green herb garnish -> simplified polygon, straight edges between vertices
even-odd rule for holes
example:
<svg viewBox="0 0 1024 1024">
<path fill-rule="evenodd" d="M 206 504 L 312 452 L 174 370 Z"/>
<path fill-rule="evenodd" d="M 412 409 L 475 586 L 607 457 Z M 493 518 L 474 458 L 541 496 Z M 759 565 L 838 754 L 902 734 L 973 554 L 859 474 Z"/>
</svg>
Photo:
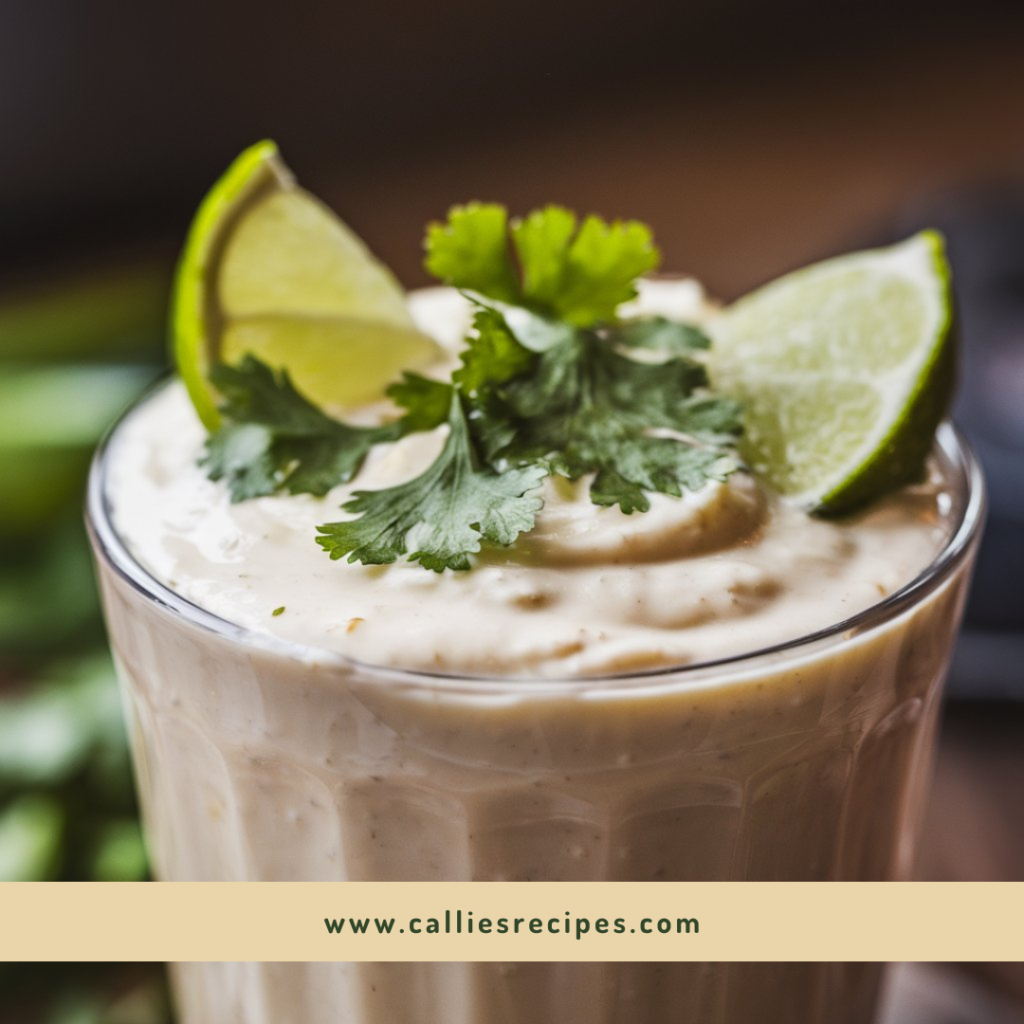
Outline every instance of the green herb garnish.
<svg viewBox="0 0 1024 1024">
<path fill-rule="evenodd" d="M 387 392 L 404 415 L 375 429 L 349 426 L 325 414 L 296 391 L 285 372 L 275 373 L 250 355 L 236 367 L 217 366 L 211 379 L 222 395 L 224 424 L 209 440 L 204 462 L 212 479 L 226 479 L 233 501 L 284 491 L 321 494 L 353 478 L 372 446 L 447 424 L 448 437 L 438 459 L 416 479 L 378 491 L 356 491 L 343 508 L 354 517 L 319 527 L 317 540 L 332 558 L 386 565 L 403 556 L 435 571 L 467 569 L 484 542 L 506 547 L 532 528 L 541 505 L 540 484 L 549 473 L 575 480 L 592 473 L 590 500 L 629 513 L 648 510 L 651 491 L 677 495 L 728 475 L 738 466 L 731 448 L 741 429 L 737 403 L 709 393 L 707 373 L 698 355 L 710 342 L 697 327 L 660 318 L 617 319 L 618 306 L 636 296 L 636 279 L 655 268 L 660 257 L 647 227 L 637 222 L 610 223 L 551 206 L 510 223 L 502 206 L 478 203 L 452 209 L 447 222 L 428 228 L 426 268 L 441 280 L 462 290 L 477 307 L 461 364 L 447 383 L 408 373 Z"/>
<path fill-rule="evenodd" d="M 475 448 L 461 397 L 453 392 L 449 420 L 449 433 L 442 452 L 424 474 L 404 484 L 377 491 L 358 491 L 343 508 L 360 515 L 357 519 L 320 526 L 318 541 L 334 560 L 346 555 L 365 564 L 387 564 L 414 548 L 407 558 L 435 571 L 470 569 L 469 555 L 480 550 L 482 539 L 508 547 L 521 533 L 531 530 L 542 504 L 538 488 L 548 471 L 540 463 L 498 472 L 481 462 Z"/>
<path fill-rule="evenodd" d="M 216 365 L 211 372 L 211 379 L 224 399 L 221 409 L 225 423 L 209 437 L 202 462 L 212 480 L 225 480 L 233 501 L 237 502 L 286 490 L 292 494 L 309 493 L 322 496 L 335 486 L 353 479 L 368 452 L 376 444 L 398 439 L 407 431 L 402 420 L 374 428 L 352 427 L 328 416 L 295 390 L 286 370 L 276 372 L 255 357 L 245 356 L 238 366 Z"/>
</svg>

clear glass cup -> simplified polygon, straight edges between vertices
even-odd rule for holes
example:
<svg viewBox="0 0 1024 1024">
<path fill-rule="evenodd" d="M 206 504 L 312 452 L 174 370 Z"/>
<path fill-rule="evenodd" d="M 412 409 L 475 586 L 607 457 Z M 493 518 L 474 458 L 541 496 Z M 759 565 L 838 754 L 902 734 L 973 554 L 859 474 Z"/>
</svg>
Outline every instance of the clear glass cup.
<svg viewBox="0 0 1024 1024">
<path fill-rule="evenodd" d="M 382 669 L 245 630 L 182 599 L 137 563 L 113 527 L 105 481 L 109 442 L 97 455 L 90 483 L 88 515 L 111 641 L 124 693 L 149 849 L 158 878 L 173 880 L 888 880 L 909 876 L 931 763 L 941 690 L 960 618 L 985 508 L 981 473 L 955 427 L 943 425 L 935 449 L 951 482 L 950 537 L 932 563 L 909 585 L 860 614 L 799 640 L 712 663 L 598 679 L 493 680 Z M 184 1024 L 334 1024 L 687 1024 L 868 1024 L 873 1018 L 882 967 L 859 964 L 179 964 L 174 974 Z"/>
</svg>

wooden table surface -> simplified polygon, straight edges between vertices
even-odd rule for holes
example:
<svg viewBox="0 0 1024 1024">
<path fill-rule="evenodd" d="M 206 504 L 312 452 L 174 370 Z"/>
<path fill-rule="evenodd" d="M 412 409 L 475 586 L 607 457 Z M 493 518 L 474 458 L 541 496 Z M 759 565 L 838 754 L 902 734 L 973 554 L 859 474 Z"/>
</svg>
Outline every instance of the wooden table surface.
<svg viewBox="0 0 1024 1024">
<path fill-rule="evenodd" d="M 948 965 L 928 964 L 900 964 L 893 968 L 880 1024 L 1024 1024 L 1024 1009 L 958 969 Z"/>
<path fill-rule="evenodd" d="M 918 877 L 933 881 L 1024 881 L 1024 705 L 1000 703 L 982 704 L 951 703 L 946 709 L 939 746 L 935 775 L 920 849 Z M 984 984 L 1024 1006 L 1024 962 L 964 965 Z M 963 1024 L 973 1024 L 973 1018 L 963 1017 Z M 1017 954 L 1024 953 L 1023 941 Z"/>
<path fill-rule="evenodd" d="M 942 726 L 934 781 L 920 849 L 919 877 L 932 881 L 1024 881 L 1024 704 L 966 704 L 954 702 L 947 705 Z"/>
</svg>

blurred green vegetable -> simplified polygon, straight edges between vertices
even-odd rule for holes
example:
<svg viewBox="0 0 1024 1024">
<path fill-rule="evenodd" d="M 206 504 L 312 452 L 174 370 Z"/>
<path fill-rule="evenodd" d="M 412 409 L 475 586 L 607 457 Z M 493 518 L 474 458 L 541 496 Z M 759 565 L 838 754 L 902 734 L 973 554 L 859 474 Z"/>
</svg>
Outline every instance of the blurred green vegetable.
<svg viewBox="0 0 1024 1024">
<path fill-rule="evenodd" d="M 103 1008 L 101 999 L 96 993 L 74 992 L 69 995 L 58 996 L 56 1005 L 48 1017 L 48 1024 L 98 1024 L 102 1019 Z"/>
<path fill-rule="evenodd" d="M 136 983 L 120 996 L 112 997 L 101 992 L 73 989 L 69 992 L 60 994 L 45 1018 L 45 1024 L 170 1024 L 170 1009 L 165 986 L 161 977 L 153 977 Z"/>
<path fill-rule="evenodd" d="M 89 260 L 62 272 L 48 267 L 14 282 L 7 276 L 0 292 L 0 880 L 139 880 L 148 874 L 115 678 L 102 636 L 97 596 L 82 518 L 84 482 L 95 445 L 112 421 L 162 369 L 165 347 L 166 295 L 171 275 L 169 253 L 134 258 L 90 252 Z M 21 1024 L 169 1024 L 170 1012 L 160 965 L 0 964 L 0 1020 Z"/>
<path fill-rule="evenodd" d="M 99 636 L 99 605 L 84 530 L 76 515 L 71 522 L 52 528 L 45 543 L 0 551 L 0 655 L 11 664 L 33 657 L 60 655 L 84 639 L 98 640 Z"/>
<path fill-rule="evenodd" d="M 0 810 L 0 881 L 34 881 L 47 880 L 57 862 L 63 827 L 63 814 L 60 804 L 52 797 L 27 795 L 18 798 L 5 809 Z"/>
<path fill-rule="evenodd" d="M 167 1024 L 170 1018 L 170 1009 L 164 988 L 160 985 L 147 984 L 137 987 L 114 1002 L 100 1019 L 101 1024 Z"/>
<path fill-rule="evenodd" d="M 59 274 L 46 267 L 31 280 L 5 281 L 0 297 L 0 880 L 141 880 L 148 875 L 116 682 L 102 635 L 97 596 L 82 518 L 83 487 L 95 445 L 113 420 L 159 372 L 163 361 L 169 260 L 158 255 L 126 263 L 123 254 L 105 260 L 93 252 L 88 263 Z M 163 970 L 157 965 L 65 964 L 0 964 L 0 1020 L 29 1024 L 170 1024 Z"/>
<path fill-rule="evenodd" d="M 148 872 L 148 860 L 140 825 L 136 819 L 110 822 L 101 829 L 93 862 L 92 877 L 98 881 L 137 881 L 145 879 Z"/>
<path fill-rule="evenodd" d="M 50 450 L 94 444 L 115 417 L 154 375 L 153 369 L 121 365 L 108 367 L 72 365 L 45 367 L 18 364 L 3 366 L 0 378 L 0 438 L 5 447 Z"/>
<path fill-rule="evenodd" d="M 49 666 L 45 675 L 19 696 L 0 701 L 0 880 L 67 878 L 111 881 L 145 879 L 148 869 L 141 833 L 136 820 L 131 771 L 116 682 L 109 656 L 105 651 Z"/>
<path fill-rule="evenodd" d="M 162 987 L 157 984 L 147 984 L 136 988 L 112 1003 L 93 993 L 76 993 L 59 1001 L 47 1018 L 47 1024 L 169 1024 L 170 1018 L 169 1005 Z"/>
<path fill-rule="evenodd" d="M 51 667 L 48 671 L 49 681 L 37 683 L 27 695 L 19 699 L 10 699 L 0 706 L 0 785 L 57 785 L 63 783 L 105 747 L 114 747 L 119 755 L 123 747 L 120 703 L 109 656 L 104 653 L 96 653 L 80 660 Z"/>
<path fill-rule="evenodd" d="M 103 1004 L 99 994 L 75 992 L 68 995 L 59 996 L 56 1004 L 47 1018 L 48 1024 L 101 1024 L 103 1017 Z"/>
<path fill-rule="evenodd" d="M 7 287 L 0 297 L 0 359 L 23 360 L 71 361 L 145 357 L 158 360 L 163 341 L 168 288 L 171 277 L 171 263 L 164 258 L 149 258 L 128 265 L 118 259 L 97 270 L 94 262 L 85 268 L 57 274 L 50 270 L 42 279 L 24 281 Z"/>
<path fill-rule="evenodd" d="M 4 497 L 0 504 L 0 534 L 19 537 L 37 534 L 56 518 L 78 503 L 93 449 L 107 427 L 156 375 L 154 367 L 124 366 L 70 366 L 0 365 L 0 486 Z"/>
</svg>

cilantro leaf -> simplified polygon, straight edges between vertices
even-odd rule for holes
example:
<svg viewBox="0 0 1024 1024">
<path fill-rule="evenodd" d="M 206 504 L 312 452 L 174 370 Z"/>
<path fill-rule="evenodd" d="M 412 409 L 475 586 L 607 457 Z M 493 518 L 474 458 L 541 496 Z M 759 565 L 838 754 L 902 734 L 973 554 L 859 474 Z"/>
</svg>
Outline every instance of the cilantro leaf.
<svg viewBox="0 0 1024 1024">
<path fill-rule="evenodd" d="M 526 465 L 544 462 L 557 474 L 573 480 L 592 472 L 591 499 L 601 505 L 617 504 L 625 513 L 649 509 L 648 491 L 678 495 L 684 490 L 697 490 L 710 479 L 720 479 L 737 467 L 730 448 L 741 428 L 737 403 L 703 393 L 709 380 L 701 364 L 681 357 L 655 364 L 641 363 L 620 354 L 593 332 L 580 331 L 570 341 L 539 354 L 532 370 L 497 388 L 497 399 L 484 412 L 510 440 L 491 457 L 498 464 Z"/>
<path fill-rule="evenodd" d="M 477 203 L 451 209 L 447 224 L 430 226 L 426 240 L 426 269 L 444 282 L 501 303 L 527 308 L 541 315 L 579 328 L 613 320 L 618 306 L 636 296 L 636 279 L 657 267 L 660 257 L 649 228 L 638 221 L 608 222 L 590 215 L 580 223 L 575 214 L 559 206 L 548 206 L 510 224 L 503 206 Z M 523 274 L 520 280 L 513 257 L 513 248 Z"/>
<path fill-rule="evenodd" d="M 540 352 L 570 339 L 577 329 L 562 321 L 555 320 L 545 315 L 521 306 L 513 306 L 493 300 L 484 300 L 470 295 L 468 296 L 482 308 L 488 308 L 500 314 L 506 326 L 520 345 L 531 352 Z"/>
<path fill-rule="evenodd" d="M 226 480 L 232 502 L 236 503 L 251 498 L 275 493 L 279 485 L 276 462 L 272 454 L 274 435 L 271 429 L 256 423 L 224 424 L 207 440 L 205 452 L 199 464 L 206 468 L 210 479 L 215 481 Z"/>
<path fill-rule="evenodd" d="M 674 355 L 709 349 L 711 343 L 710 338 L 696 326 L 662 317 L 640 317 L 626 320 L 606 330 L 606 337 L 609 342 L 628 348 L 648 349 Z"/>
<path fill-rule="evenodd" d="M 508 445 L 514 433 L 502 411 L 496 407 L 496 387 L 527 371 L 536 359 L 532 352 L 520 344 L 501 311 L 480 305 L 474 317 L 472 330 L 461 358 L 462 366 L 453 373 L 453 381 L 460 391 L 471 414 L 471 432 L 485 461 L 497 468 L 492 459 L 493 454 Z"/>
<path fill-rule="evenodd" d="M 449 420 L 453 390 L 458 389 L 463 396 L 475 399 L 478 404 L 484 403 L 487 389 L 518 375 L 531 365 L 533 355 L 516 340 L 499 311 L 480 304 L 474 316 L 472 329 L 461 357 L 461 365 L 452 375 L 450 384 L 406 372 L 401 380 L 388 388 L 387 395 L 406 412 L 402 422 L 407 432 L 432 430 Z"/>
<path fill-rule="evenodd" d="M 540 210 L 534 211 L 512 225 L 511 230 L 516 250 L 522 269 L 524 298 L 532 305 L 551 310 L 558 309 L 570 246 L 577 229 L 577 216 L 570 211 L 554 205 L 550 205 Z"/>
<path fill-rule="evenodd" d="M 658 492 L 678 496 L 685 490 L 698 491 L 710 480 L 723 480 L 737 465 L 727 454 L 712 447 L 704 448 L 681 443 L 674 439 L 662 437 L 640 437 L 625 443 L 621 436 L 613 436 L 602 453 L 601 463 L 590 486 L 590 497 L 593 503 L 600 506 L 618 505 L 623 513 L 644 512 L 650 509 L 649 492 Z"/>
<path fill-rule="evenodd" d="M 483 540 L 508 547 L 521 533 L 532 529 L 543 502 L 537 490 L 548 471 L 539 464 L 499 473 L 478 461 L 460 396 L 453 393 L 449 419 L 450 434 L 437 460 L 421 475 L 406 483 L 376 491 L 358 491 L 343 507 L 346 512 L 358 513 L 358 518 L 319 526 L 317 541 L 335 560 L 343 557 L 366 564 L 390 564 L 409 551 L 408 559 L 436 572 L 470 569 L 470 555 L 479 551 Z"/>
<path fill-rule="evenodd" d="M 282 491 L 322 495 L 355 475 L 372 445 L 397 438 L 406 430 L 401 422 L 373 428 L 353 428 L 328 416 L 295 390 L 286 371 L 276 371 L 249 354 L 237 366 L 217 365 L 211 372 L 211 380 L 224 399 L 222 410 L 226 423 L 208 438 L 202 463 L 212 480 L 226 480 L 233 503 Z"/>
<path fill-rule="evenodd" d="M 387 390 L 387 395 L 406 413 L 402 421 L 406 432 L 428 431 L 434 429 L 447 421 L 451 404 L 452 384 L 423 377 L 417 374 L 405 372 L 401 381 L 392 384 Z"/>
<path fill-rule="evenodd" d="M 503 302 L 518 303 L 521 297 L 520 288 L 511 259 L 506 210 L 501 205 L 476 202 L 450 209 L 448 222 L 429 224 L 425 244 L 427 252 L 425 267 L 432 275 L 457 288 L 477 292 Z"/>
<path fill-rule="evenodd" d="M 580 327 L 613 319 L 618 305 L 637 297 L 636 279 L 655 268 L 660 260 L 660 254 L 654 246 L 651 231 L 646 225 L 636 221 L 608 223 L 595 216 L 587 216 L 567 252 L 561 285 L 562 290 L 553 308 L 558 317 Z"/>
<path fill-rule="evenodd" d="M 509 328 L 503 315 L 498 310 L 480 305 L 474 314 L 473 328 L 461 357 L 461 367 L 454 372 L 452 379 L 465 395 L 470 396 L 511 379 L 527 370 L 533 363 L 533 354 L 522 346 Z"/>
</svg>

